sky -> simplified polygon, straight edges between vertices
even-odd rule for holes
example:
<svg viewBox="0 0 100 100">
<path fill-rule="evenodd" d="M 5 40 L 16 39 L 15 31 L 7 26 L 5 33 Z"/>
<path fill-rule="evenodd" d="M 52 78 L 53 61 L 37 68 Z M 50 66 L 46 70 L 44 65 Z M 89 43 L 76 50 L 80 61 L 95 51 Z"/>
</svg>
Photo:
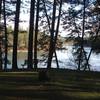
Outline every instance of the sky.
<svg viewBox="0 0 100 100">
<path fill-rule="evenodd" d="M 30 4 L 26 3 L 24 4 L 26 5 L 28 9 L 24 8 L 23 9 L 23 5 L 21 5 L 21 11 L 20 9 L 21 14 L 20 12 L 20 17 L 21 23 L 20 21 L 19 27 L 20 29 L 27 30 L 28 32 L 29 22 L 29 17 L 30 15 L 29 14 L 30 10 L 29 12 L 30 8 Z M 68 35 L 69 32 L 68 31 L 64 31 L 61 25 L 59 28 L 60 32 L 61 31 L 60 35 L 64 37 L 66 36 L 66 32 Z M 67 11 L 70 6 L 69 4 L 65 3 L 62 7 L 62 9 Z M 14 22 L 10 22 L 12 21 L 8 22 L 8 25 L 12 26 L 13 29 L 14 25 Z M 75 9 L 78 10 L 83 6 L 80 5 L 78 6 L 76 6 Z M 24 1 L 26 0 L 22 0 Z"/>
</svg>

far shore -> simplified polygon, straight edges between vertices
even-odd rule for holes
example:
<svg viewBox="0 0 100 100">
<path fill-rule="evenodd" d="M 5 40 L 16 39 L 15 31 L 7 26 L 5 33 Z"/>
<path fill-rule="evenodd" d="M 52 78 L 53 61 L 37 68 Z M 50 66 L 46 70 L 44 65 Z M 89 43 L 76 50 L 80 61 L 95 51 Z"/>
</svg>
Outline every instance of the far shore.
<svg viewBox="0 0 100 100">
<path fill-rule="evenodd" d="M 16 51 L 19 52 L 27 52 L 29 50 L 25 49 L 24 50 L 22 49 Z M 10 49 L 9 52 L 12 52 L 13 50 L 14 49 Z"/>
</svg>

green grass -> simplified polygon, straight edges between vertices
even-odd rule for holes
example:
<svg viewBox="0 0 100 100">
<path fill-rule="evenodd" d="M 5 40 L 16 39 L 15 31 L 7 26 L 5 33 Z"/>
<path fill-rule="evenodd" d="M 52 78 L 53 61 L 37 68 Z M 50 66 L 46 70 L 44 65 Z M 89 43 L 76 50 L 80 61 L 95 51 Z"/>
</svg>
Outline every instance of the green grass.
<svg viewBox="0 0 100 100">
<path fill-rule="evenodd" d="M 57 70 L 53 69 L 55 70 L 51 70 L 48 72 L 48 76 L 52 79 L 49 81 L 39 81 L 38 78 L 38 72 L 0 72 L 0 100 L 100 100 L 100 73 L 96 72 L 81 72 L 65 70 Z"/>
</svg>

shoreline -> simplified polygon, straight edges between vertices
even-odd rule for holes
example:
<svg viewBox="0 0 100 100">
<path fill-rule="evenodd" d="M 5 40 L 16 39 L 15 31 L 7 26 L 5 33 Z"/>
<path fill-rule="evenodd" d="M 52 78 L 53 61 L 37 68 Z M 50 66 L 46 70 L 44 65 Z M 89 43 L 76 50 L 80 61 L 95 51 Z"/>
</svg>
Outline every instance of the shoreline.
<svg viewBox="0 0 100 100">
<path fill-rule="evenodd" d="M 27 48 L 26 50 L 17 50 L 17 52 L 28 52 Z M 8 51 L 8 52 L 12 52 L 14 50 L 11 49 L 9 50 Z"/>
</svg>

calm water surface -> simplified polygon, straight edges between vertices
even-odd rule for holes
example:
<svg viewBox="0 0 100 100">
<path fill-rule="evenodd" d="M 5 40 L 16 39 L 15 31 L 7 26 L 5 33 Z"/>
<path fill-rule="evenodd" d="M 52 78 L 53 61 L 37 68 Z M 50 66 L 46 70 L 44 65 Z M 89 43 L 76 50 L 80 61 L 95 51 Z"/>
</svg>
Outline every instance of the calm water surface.
<svg viewBox="0 0 100 100">
<path fill-rule="evenodd" d="M 68 50 L 64 50 L 60 51 L 62 50 L 57 50 L 57 55 L 59 62 L 59 64 L 60 68 L 75 69 L 77 68 L 77 65 L 75 63 L 74 58 L 72 54 L 72 46 L 66 46 L 66 49 Z M 91 57 L 89 61 L 89 62 L 91 66 L 91 70 L 98 71 L 100 71 L 100 54 L 92 53 Z M 18 67 L 21 68 L 22 68 L 21 64 L 23 64 L 25 59 L 27 59 L 27 52 L 18 52 Z M 38 66 L 41 67 L 45 68 L 47 64 L 44 62 L 40 62 L 39 61 Z M 56 68 L 55 58 L 53 58 L 52 67 L 55 68 Z M 12 53 L 10 52 L 8 56 L 10 61 L 12 61 Z M 91 48 L 87 47 L 85 49 L 88 53 L 90 49 Z M 41 59 L 41 56 L 38 56 L 38 59 Z M 8 68 L 11 68 L 11 65 L 8 65 Z M 23 66 L 26 68 L 27 68 L 27 66 Z"/>
</svg>

